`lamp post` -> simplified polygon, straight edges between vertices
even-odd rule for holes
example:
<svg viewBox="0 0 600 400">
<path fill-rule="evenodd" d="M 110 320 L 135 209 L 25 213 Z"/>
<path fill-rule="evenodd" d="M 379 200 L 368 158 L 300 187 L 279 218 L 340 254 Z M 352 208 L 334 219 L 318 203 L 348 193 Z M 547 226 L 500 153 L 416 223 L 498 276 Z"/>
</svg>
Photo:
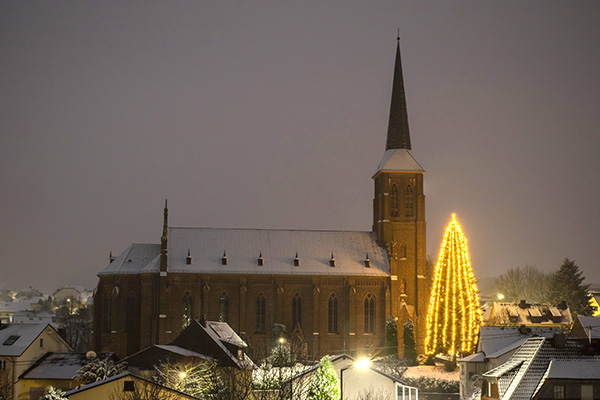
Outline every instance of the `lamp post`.
<svg viewBox="0 0 600 400">
<path fill-rule="evenodd" d="M 340 370 L 340 400 L 344 400 L 344 383 L 343 376 L 345 371 L 351 368 L 354 368 L 359 370 L 363 370 L 369 367 L 370 363 L 370 359 L 362 357 L 358 360 L 352 364 L 341 369 Z"/>
</svg>

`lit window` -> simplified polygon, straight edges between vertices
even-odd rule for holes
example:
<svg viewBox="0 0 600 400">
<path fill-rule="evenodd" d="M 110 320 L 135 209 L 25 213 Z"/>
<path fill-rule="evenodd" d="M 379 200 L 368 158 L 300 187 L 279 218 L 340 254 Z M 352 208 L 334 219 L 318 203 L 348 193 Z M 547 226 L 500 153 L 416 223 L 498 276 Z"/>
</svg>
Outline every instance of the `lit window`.
<svg viewBox="0 0 600 400">
<path fill-rule="evenodd" d="M 190 292 L 186 293 L 183 299 L 182 328 L 185 328 L 190 325 L 192 318 L 192 305 L 193 307 L 192 297 L 190 293 L 188 293 Z"/>
<path fill-rule="evenodd" d="M 554 385 L 553 388 L 553 398 L 556 399 L 565 399 L 565 386 L 563 385 Z"/>
</svg>

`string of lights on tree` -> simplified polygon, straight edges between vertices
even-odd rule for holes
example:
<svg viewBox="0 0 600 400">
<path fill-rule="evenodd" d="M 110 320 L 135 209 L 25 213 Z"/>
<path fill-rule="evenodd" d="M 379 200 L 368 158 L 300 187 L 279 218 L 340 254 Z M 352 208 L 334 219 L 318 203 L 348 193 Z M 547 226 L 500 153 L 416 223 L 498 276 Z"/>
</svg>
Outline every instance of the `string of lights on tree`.
<svg viewBox="0 0 600 400">
<path fill-rule="evenodd" d="M 427 335 L 425 345 L 426 354 L 435 354 L 444 353 L 450 355 L 468 354 L 474 351 L 481 322 L 481 315 L 476 281 L 470 264 L 466 239 L 454 213 L 452 219 L 445 232 L 435 271 L 427 317 Z"/>
</svg>

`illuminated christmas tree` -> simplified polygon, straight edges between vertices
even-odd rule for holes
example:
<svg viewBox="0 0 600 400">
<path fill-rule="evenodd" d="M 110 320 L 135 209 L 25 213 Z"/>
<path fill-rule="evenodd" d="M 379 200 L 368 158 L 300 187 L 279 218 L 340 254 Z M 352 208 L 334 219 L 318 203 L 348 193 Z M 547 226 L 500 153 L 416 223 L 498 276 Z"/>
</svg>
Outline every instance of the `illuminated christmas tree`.
<svg viewBox="0 0 600 400">
<path fill-rule="evenodd" d="M 446 229 L 435 271 L 427 317 L 427 335 L 425 345 L 426 354 L 434 354 L 443 353 L 451 355 L 469 354 L 474 351 L 481 322 L 481 316 L 476 281 L 470 264 L 466 239 L 456 218 L 452 213 L 452 220 Z"/>
</svg>

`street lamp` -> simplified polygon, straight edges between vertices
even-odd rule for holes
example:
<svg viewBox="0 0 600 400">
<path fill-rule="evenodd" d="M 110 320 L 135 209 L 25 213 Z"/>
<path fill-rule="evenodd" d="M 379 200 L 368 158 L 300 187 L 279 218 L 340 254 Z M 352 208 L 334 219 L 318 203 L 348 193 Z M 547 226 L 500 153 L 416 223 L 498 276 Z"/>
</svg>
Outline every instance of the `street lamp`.
<svg viewBox="0 0 600 400">
<path fill-rule="evenodd" d="M 340 372 L 340 400 L 344 400 L 344 382 L 343 377 L 344 371 L 349 370 L 347 369 L 354 368 L 360 370 L 364 370 L 370 366 L 370 361 L 368 358 L 364 357 L 357 360 L 357 361 L 350 365 L 341 369 Z"/>
</svg>

